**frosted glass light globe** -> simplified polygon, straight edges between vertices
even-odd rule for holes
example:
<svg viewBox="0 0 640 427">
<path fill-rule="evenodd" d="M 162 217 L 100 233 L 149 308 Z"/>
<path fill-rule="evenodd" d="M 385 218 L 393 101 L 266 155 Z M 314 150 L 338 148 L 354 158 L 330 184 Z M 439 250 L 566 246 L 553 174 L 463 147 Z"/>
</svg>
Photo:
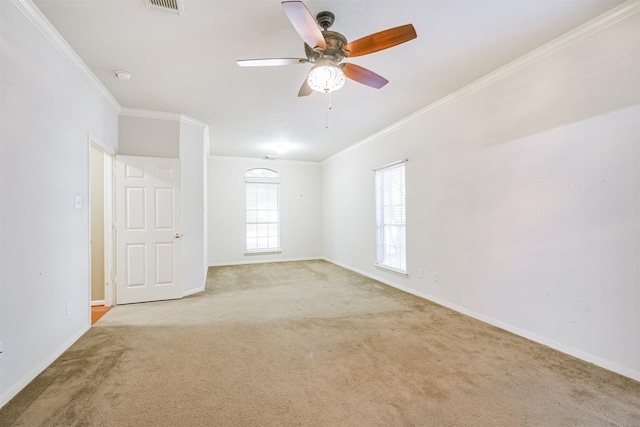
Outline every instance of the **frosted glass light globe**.
<svg viewBox="0 0 640 427">
<path fill-rule="evenodd" d="M 307 83 L 313 90 L 326 93 L 332 92 L 341 88 L 345 83 L 346 79 L 343 71 L 341 67 L 334 64 L 328 60 L 321 60 L 311 69 L 308 76 Z"/>
</svg>

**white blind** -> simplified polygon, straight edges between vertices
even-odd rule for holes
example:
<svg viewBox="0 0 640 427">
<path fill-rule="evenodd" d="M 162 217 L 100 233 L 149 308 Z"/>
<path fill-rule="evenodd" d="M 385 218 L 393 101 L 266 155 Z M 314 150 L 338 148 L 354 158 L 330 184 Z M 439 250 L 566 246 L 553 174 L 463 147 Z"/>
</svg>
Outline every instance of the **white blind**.
<svg viewBox="0 0 640 427">
<path fill-rule="evenodd" d="M 279 232 L 278 191 L 278 184 L 246 183 L 246 248 L 247 252 L 255 252 L 280 250 Z"/>
<path fill-rule="evenodd" d="M 393 269 L 405 273 L 406 269 L 406 215 L 405 192 L 405 162 L 376 170 L 375 175 L 376 203 L 376 263 L 381 266 Z"/>
</svg>

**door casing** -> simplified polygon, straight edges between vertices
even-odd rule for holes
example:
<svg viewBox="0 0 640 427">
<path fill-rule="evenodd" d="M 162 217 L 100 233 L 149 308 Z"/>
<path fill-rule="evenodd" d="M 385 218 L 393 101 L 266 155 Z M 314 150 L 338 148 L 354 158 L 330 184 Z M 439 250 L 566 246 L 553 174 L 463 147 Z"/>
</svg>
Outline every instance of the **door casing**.
<svg viewBox="0 0 640 427">
<path fill-rule="evenodd" d="M 90 296 L 90 306 L 102 304 L 109 306 L 113 305 L 115 300 L 114 295 L 115 288 L 114 283 L 115 274 L 114 267 L 114 234 L 113 229 L 114 207 L 114 192 L 113 194 L 114 171 L 113 173 L 115 151 L 110 147 L 102 143 L 97 139 L 89 135 L 88 140 L 89 149 L 88 152 L 89 177 L 91 177 L 91 149 L 92 147 L 103 153 L 104 159 L 104 182 L 104 279 L 104 300 L 98 301 L 93 301 Z M 89 254 L 91 254 L 91 212 L 92 193 L 90 185 L 91 180 L 89 178 L 89 198 L 88 202 L 89 220 Z M 91 255 L 89 257 L 89 294 L 91 297 Z"/>
</svg>

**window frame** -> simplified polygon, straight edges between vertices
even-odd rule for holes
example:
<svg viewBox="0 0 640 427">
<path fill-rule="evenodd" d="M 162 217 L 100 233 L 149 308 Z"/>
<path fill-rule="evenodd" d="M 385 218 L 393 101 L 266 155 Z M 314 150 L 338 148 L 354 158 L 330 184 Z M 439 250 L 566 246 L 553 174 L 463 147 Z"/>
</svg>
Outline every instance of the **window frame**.
<svg viewBox="0 0 640 427">
<path fill-rule="evenodd" d="M 406 159 L 382 166 L 374 170 L 376 230 L 376 254 L 375 267 L 406 277 L 408 276 L 407 259 L 406 230 Z M 401 177 L 392 176 L 401 170 Z M 396 183 L 389 181 L 400 178 L 400 182 Z M 394 190 L 401 193 L 393 194 Z M 400 188 L 393 188 L 398 184 Z M 387 241 L 392 238 L 391 242 Z"/>
<path fill-rule="evenodd" d="M 278 172 L 267 168 L 248 169 L 245 174 L 245 255 L 258 255 L 274 253 L 281 253 L 280 214 L 280 193 L 279 189 L 280 179 Z M 266 192 L 267 204 L 267 209 L 249 209 L 249 192 L 252 187 L 256 193 L 255 205 L 257 206 L 260 191 Z M 271 239 L 275 239 L 277 245 L 270 245 L 265 248 L 260 248 L 257 240 L 254 246 L 250 246 L 249 227 L 255 224 L 257 237 L 256 235 L 255 239 L 266 238 L 268 242 Z M 256 228 L 260 225 L 266 225 L 269 229 L 269 226 L 275 225 L 276 229 L 275 237 L 268 231 L 262 237 Z M 275 189 L 275 210 L 268 200 L 270 195 L 269 191 Z M 269 219 L 263 220 L 257 220 L 262 216 L 268 218 L 275 212 L 275 221 Z M 252 215 L 257 219 L 252 221 L 249 220 Z"/>
</svg>

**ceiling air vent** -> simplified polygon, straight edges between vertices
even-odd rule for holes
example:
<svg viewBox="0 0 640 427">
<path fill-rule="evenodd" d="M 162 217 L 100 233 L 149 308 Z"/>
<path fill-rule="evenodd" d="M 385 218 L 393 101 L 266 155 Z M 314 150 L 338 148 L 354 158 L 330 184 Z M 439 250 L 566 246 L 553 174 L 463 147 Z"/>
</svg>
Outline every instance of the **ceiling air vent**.
<svg viewBox="0 0 640 427">
<path fill-rule="evenodd" d="M 184 7 L 183 0 L 145 0 L 147 6 L 152 9 L 164 12 L 178 15 L 183 16 L 184 14 Z"/>
</svg>

